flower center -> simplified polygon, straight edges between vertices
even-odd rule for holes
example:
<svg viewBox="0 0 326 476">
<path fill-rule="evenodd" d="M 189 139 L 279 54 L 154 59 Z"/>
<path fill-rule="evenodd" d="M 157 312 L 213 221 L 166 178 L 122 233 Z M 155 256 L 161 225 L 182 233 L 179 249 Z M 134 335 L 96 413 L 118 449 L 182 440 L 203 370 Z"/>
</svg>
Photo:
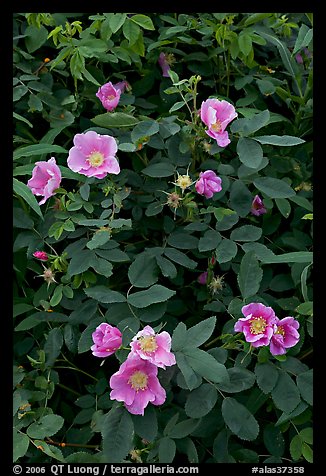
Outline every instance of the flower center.
<svg viewBox="0 0 326 476">
<path fill-rule="evenodd" d="M 180 175 L 177 180 L 176 183 L 180 188 L 184 190 L 192 184 L 191 178 L 187 175 Z"/>
<path fill-rule="evenodd" d="M 148 377 L 144 372 L 137 370 L 131 376 L 128 381 L 132 388 L 138 392 L 140 390 L 144 390 L 148 387 L 147 386 Z"/>
<path fill-rule="evenodd" d="M 250 322 L 250 332 L 255 335 L 260 334 L 264 332 L 267 326 L 267 323 L 265 319 L 261 317 L 254 317 Z"/>
<path fill-rule="evenodd" d="M 94 167 L 98 167 L 102 165 L 104 161 L 104 157 L 102 153 L 95 151 L 90 154 L 88 158 L 89 163 Z"/>
<path fill-rule="evenodd" d="M 285 331 L 283 327 L 284 326 L 278 326 L 277 328 L 277 332 L 276 330 L 275 334 L 279 334 L 283 336 L 285 336 Z"/>
<path fill-rule="evenodd" d="M 220 132 L 222 128 L 221 121 L 217 119 L 215 123 L 214 123 L 209 127 L 215 132 Z"/>
<path fill-rule="evenodd" d="M 139 338 L 140 347 L 142 351 L 146 353 L 150 353 L 156 351 L 158 347 L 155 336 L 143 336 Z"/>
<path fill-rule="evenodd" d="M 115 95 L 108 95 L 107 98 L 108 101 L 113 101 L 111 100 L 115 99 Z"/>
</svg>

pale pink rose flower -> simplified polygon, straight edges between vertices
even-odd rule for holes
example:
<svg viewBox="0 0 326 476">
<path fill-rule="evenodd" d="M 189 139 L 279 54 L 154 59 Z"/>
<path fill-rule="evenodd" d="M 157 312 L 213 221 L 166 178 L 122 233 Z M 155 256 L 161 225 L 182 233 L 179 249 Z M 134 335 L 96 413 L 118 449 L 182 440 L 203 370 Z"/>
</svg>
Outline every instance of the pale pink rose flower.
<svg viewBox="0 0 326 476">
<path fill-rule="evenodd" d="M 93 131 L 88 131 L 84 133 L 76 134 L 73 140 L 75 146 L 70 149 L 67 164 L 69 168 L 75 172 L 91 177 L 95 177 L 102 180 L 108 173 L 115 174 L 120 174 L 120 169 L 119 164 L 115 156 L 117 149 L 117 143 L 113 136 L 105 135 L 101 135 Z"/>
<path fill-rule="evenodd" d="M 92 352 L 94 356 L 104 358 L 110 356 L 118 350 L 122 344 L 122 334 L 118 328 L 114 327 L 107 323 L 101 323 L 92 334 L 92 338 L 94 343 L 91 347 Z"/>
<path fill-rule="evenodd" d="M 277 321 L 274 310 L 270 307 L 268 307 L 261 303 L 252 303 L 242 307 L 242 312 L 245 317 L 240 319 L 235 323 L 234 330 L 237 332 L 243 332 L 246 341 L 251 343 L 253 347 L 265 346 L 269 344 L 274 332 L 274 325 Z"/>
<path fill-rule="evenodd" d="M 205 132 L 211 137 L 216 140 L 218 145 L 221 147 L 227 146 L 230 142 L 226 128 L 229 123 L 238 116 L 233 105 L 226 101 L 215 98 L 212 98 L 202 102 L 200 111 L 201 119 L 208 128 Z"/>
<path fill-rule="evenodd" d="M 300 339 L 300 335 L 297 329 L 298 329 L 300 325 L 299 322 L 292 317 L 286 317 L 280 320 L 277 317 L 277 321 L 274 325 L 274 332 L 271 338 L 270 345 L 270 350 L 273 355 L 282 355 L 286 353 L 286 349 L 294 346 L 298 343 Z"/>
<path fill-rule="evenodd" d="M 97 92 L 96 95 L 100 100 L 104 108 L 110 111 L 114 110 L 117 106 L 120 100 L 121 93 L 123 93 L 128 83 L 126 81 L 122 81 L 112 85 L 112 82 L 109 82 L 100 87 Z"/>
<path fill-rule="evenodd" d="M 165 390 L 161 385 L 157 377 L 158 367 L 147 360 L 142 359 L 136 354 L 132 356 L 129 355 L 128 359 L 122 364 L 117 372 L 112 375 L 109 382 L 111 389 L 110 396 L 111 400 L 116 400 L 124 403 L 127 410 L 131 413 L 137 415 L 144 415 L 144 410 L 150 402 L 154 405 L 162 405 L 166 398 L 166 394 Z"/>
<path fill-rule="evenodd" d="M 207 198 L 212 198 L 213 194 L 222 190 L 221 182 L 222 183 L 221 178 L 216 175 L 214 171 L 210 170 L 206 170 L 205 172 L 201 172 L 195 186 L 197 193 L 203 195 Z"/>
<path fill-rule="evenodd" d="M 170 366 L 175 364 L 176 360 L 174 355 L 171 351 L 171 337 L 168 332 L 164 331 L 160 333 L 156 334 L 154 330 L 148 325 L 134 336 L 130 344 L 131 350 L 130 356 L 137 355 L 141 358 L 147 360 L 153 364 L 164 369 L 165 369 L 165 366 Z"/>
<path fill-rule="evenodd" d="M 41 205 L 45 203 L 47 199 L 54 195 L 55 195 L 55 191 L 60 185 L 62 177 L 60 169 L 56 163 L 54 156 L 47 161 L 40 161 L 35 163 L 35 166 L 32 172 L 32 178 L 28 180 L 27 185 L 31 190 L 34 195 L 39 196 L 43 196 L 43 199 L 38 203 Z"/>
</svg>

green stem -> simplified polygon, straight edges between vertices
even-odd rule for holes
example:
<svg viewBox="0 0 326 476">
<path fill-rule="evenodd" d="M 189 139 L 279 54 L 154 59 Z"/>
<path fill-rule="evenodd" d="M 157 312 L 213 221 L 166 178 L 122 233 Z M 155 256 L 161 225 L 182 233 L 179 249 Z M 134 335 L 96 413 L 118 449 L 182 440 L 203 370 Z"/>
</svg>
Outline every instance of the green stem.
<svg viewBox="0 0 326 476">
<path fill-rule="evenodd" d="M 76 367 L 64 366 L 55 366 L 52 368 L 57 369 L 68 369 L 77 371 L 84 374 L 85 375 L 97 382 L 98 382 L 98 379 L 97 379 L 93 376 L 82 370 Z"/>
</svg>

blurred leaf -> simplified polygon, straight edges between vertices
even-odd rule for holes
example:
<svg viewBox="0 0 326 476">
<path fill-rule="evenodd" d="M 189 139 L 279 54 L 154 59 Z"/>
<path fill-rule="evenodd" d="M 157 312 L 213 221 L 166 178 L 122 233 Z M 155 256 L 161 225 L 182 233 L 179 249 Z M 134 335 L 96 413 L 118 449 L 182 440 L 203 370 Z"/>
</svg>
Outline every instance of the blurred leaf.
<svg viewBox="0 0 326 476">
<path fill-rule="evenodd" d="M 222 403 L 222 414 L 226 424 L 232 432 L 240 438 L 246 440 L 252 441 L 256 439 L 258 435 L 259 431 L 259 426 L 254 416 L 249 412 L 245 406 L 233 398 L 227 396 Z"/>
<path fill-rule="evenodd" d="M 43 219 L 43 215 L 41 211 L 40 207 L 35 197 L 29 187 L 25 184 L 21 182 L 14 178 L 13 179 L 13 189 L 16 194 L 24 199 L 29 206 Z"/>
</svg>

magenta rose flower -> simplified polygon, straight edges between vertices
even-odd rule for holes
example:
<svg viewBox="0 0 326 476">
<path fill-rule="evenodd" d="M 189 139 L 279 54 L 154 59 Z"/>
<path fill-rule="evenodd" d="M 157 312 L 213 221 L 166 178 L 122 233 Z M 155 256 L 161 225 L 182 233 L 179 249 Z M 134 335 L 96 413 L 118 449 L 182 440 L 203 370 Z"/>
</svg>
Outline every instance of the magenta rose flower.
<svg viewBox="0 0 326 476">
<path fill-rule="evenodd" d="M 198 283 L 203 284 L 201 285 L 205 285 L 207 282 L 208 275 L 208 271 L 204 271 L 206 272 L 201 273 L 198 277 L 197 279 Z"/>
<path fill-rule="evenodd" d="M 33 253 L 33 256 L 38 259 L 42 261 L 46 261 L 48 260 L 48 256 L 46 252 L 41 251 L 37 251 Z"/>
<path fill-rule="evenodd" d="M 222 183 L 221 178 L 216 175 L 214 171 L 210 170 L 206 170 L 205 172 L 201 172 L 195 186 L 197 193 L 203 195 L 207 198 L 212 198 L 213 194 L 222 190 L 221 182 Z"/>
<path fill-rule="evenodd" d="M 34 195 L 39 196 L 43 196 L 43 199 L 38 203 L 41 205 L 45 203 L 47 199 L 54 195 L 55 195 L 55 191 L 60 185 L 62 177 L 60 169 L 56 163 L 54 156 L 47 161 L 40 161 L 35 163 L 35 166 L 32 172 L 32 178 L 28 180 L 27 185 L 31 190 Z"/>
<path fill-rule="evenodd" d="M 168 71 L 171 69 L 168 61 L 167 56 L 165 53 L 161 52 L 158 59 L 158 62 L 162 70 L 162 76 L 165 77 L 169 77 Z"/>
<path fill-rule="evenodd" d="M 118 350 L 122 343 L 122 334 L 118 328 L 114 327 L 109 324 L 105 323 L 101 323 L 92 334 L 92 338 L 94 343 L 91 347 L 92 352 L 94 356 L 98 357 L 105 358 L 113 354 Z"/>
<path fill-rule="evenodd" d="M 299 328 L 299 322 L 292 317 L 286 317 L 280 320 L 277 317 L 277 321 L 274 325 L 274 332 L 271 338 L 270 345 L 270 350 L 273 355 L 281 355 L 286 353 L 286 349 L 295 346 L 298 342 L 300 338 L 300 335 L 297 329 Z"/>
<path fill-rule="evenodd" d="M 130 356 L 137 355 L 141 358 L 150 362 L 158 367 L 165 369 L 165 366 L 170 366 L 176 364 L 176 360 L 174 355 L 171 351 L 171 337 L 168 332 L 164 331 L 158 334 L 148 325 L 135 335 L 130 344 L 131 350 Z"/>
<path fill-rule="evenodd" d="M 123 81 L 117 83 L 113 85 L 112 82 L 109 82 L 100 87 L 97 92 L 96 95 L 100 100 L 104 108 L 110 111 L 114 110 L 117 106 L 120 100 L 121 93 L 123 93 L 127 85 L 127 81 Z"/>
<path fill-rule="evenodd" d="M 242 312 L 245 317 L 240 319 L 235 323 L 234 330 L 237 332 L 243 332 L 246 341 L 251 343 L 253 347 L 265 346 L 269 344 L 274 332 L 274 325 L 277 321 L 274 311 L 271 307 L 266 306 L 261 303 L 252 303 L 242 307 Z"/>
<path fill-rule="evenodd" d="M 76 134 L 73 140 L 75 146 L 70 149 L 67 164 L 69 168 L 75 172 L 91 177 L 95 177 L 102 180 L 108 173 L 115 174 L 120 174 L 120 169 L 119 164 L 115 156 L 117 149 L 117 144 L 115 139 L 111 136 L 98 134 L 94 131 L 88 131 L 84 133 Z"/>
<path fill-rule="evenodd" d="M 202 102 L 200 111 L 201 119 L 208 128 L 205 132 L 211 137 L 216 140 L 218 145 L 221 147 L 227 146 L 230 142 L 227 131 L 224 130 L 230 122 L 238 116 L 233 105 L 224 100 L 219 100 L 215 98 L 212 98 Z"/>
<path fill-rule="evenodd" d="M 109 382 L 112 389 L 110 393 L 111 400 L 116 400 L 124 403 L 127 410 L 131 413 L 137 415 L 144 415 L 144 410 L 150 401 L 153 405 L 162 405 L 166 398 L 166 393 L 164 389 L 161 385 L 157 377 L 158 367 L 147 360 L 140 358 L 137 354 L 132 356 L 129 354 L 128 358 L 120 367 L 118 371 L 112 375 Z"/>
<path fill-rule="evenodd" d="M 254 215 L 258 216 L 266 213 L 267 211 L 262 200 L 259 196 L 260 195 L 256 195 L 253 200 L 251 208 L 251 213 Z"/>
</svg>

